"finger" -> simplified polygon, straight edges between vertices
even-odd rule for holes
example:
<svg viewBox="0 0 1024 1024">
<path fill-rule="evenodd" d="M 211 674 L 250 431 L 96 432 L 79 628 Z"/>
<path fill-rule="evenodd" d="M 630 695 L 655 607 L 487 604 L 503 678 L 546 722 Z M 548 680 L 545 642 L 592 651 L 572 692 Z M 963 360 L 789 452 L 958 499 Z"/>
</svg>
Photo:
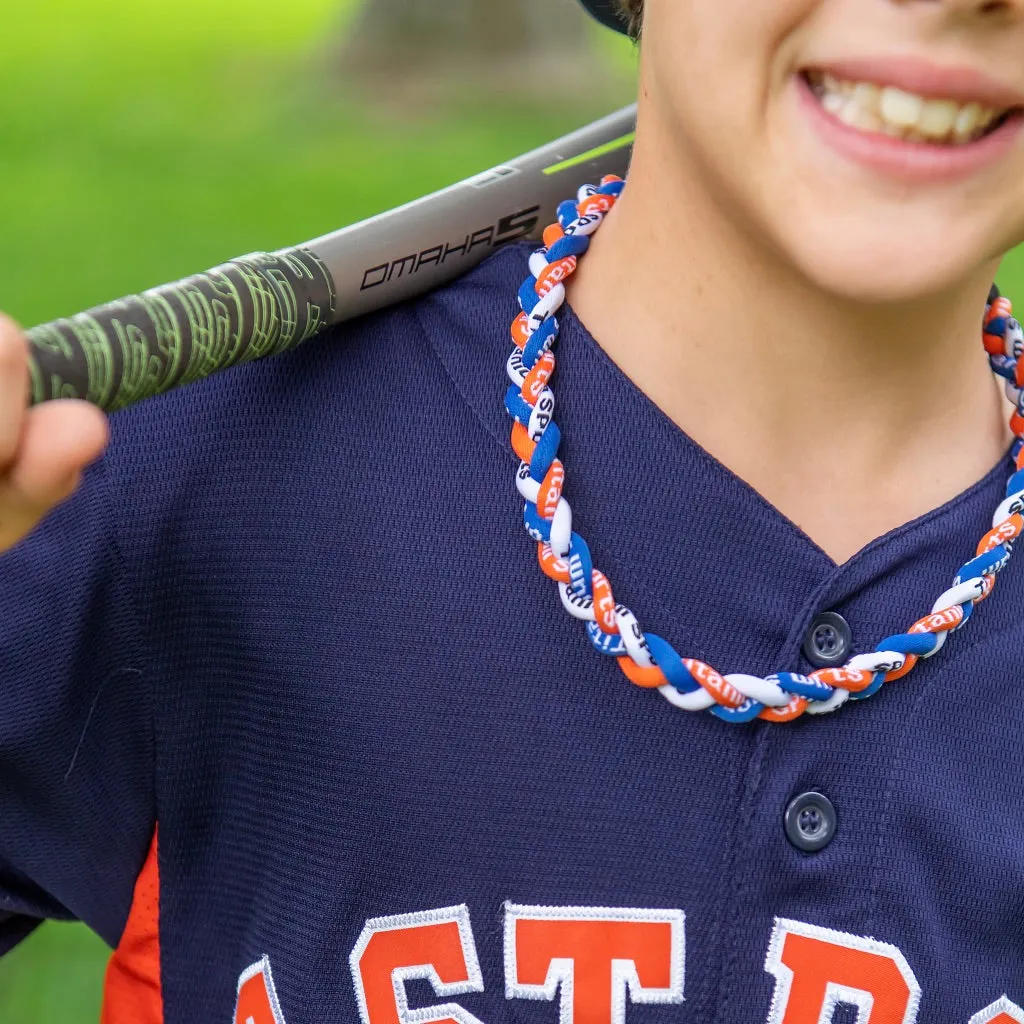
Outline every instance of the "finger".
<svg viewBox="0 0 1024 1024">
<path fill-rule="evenodd" d="M 7 497 L 17 504 L 33 508 L 47 508 L 67 497 L 73 489 L 82 470 L 100 456 L 108 441 L 108 427 L 106 418 L 100 410 L 85 402 L 63 400 L 41 404 L 26 412 L 17 454 L 6 475 Z"/>
<path fill-rule="evenodd" d="M 15 323 L 0 313 L 0 471 L 15 457 L 26 409 L 29 380 L 27 341 Z"/>
</svg>

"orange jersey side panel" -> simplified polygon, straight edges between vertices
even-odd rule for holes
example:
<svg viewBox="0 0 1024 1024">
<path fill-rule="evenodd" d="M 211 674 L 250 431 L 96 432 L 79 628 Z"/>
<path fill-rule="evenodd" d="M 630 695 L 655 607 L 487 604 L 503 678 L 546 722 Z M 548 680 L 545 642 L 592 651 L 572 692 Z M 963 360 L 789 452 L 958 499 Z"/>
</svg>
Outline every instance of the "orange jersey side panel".
<svg viewBox="0 0 1024 1024">
<path fill-rule="evenodd" d="M 107 970 L 101 1024 L 164 1024 L 160 964 L 158 844 L 155 834 L 151 850 L 136 884 L 133 903 L 122 939 L 111 959 Z"/>
</svg>

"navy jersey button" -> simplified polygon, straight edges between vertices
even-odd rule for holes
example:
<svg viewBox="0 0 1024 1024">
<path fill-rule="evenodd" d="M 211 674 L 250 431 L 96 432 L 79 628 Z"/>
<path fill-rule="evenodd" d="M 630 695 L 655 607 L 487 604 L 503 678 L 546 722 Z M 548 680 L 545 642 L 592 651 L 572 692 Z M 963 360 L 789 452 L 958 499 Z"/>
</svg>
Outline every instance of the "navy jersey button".
<svg viewBox="0 0 1024 1024">
<path fill-rule="evenodd" d="M 850 656 L 852 649 L 852 633 L 848 624 L 843 617 L 833 612 L 825 612 L 818 615 L 811 624 L 806 634 L 803 645 L 803 652 L 808 661 L 818 668 L 832 668 L 844 664 Z"/>
<path fill-rule="evenodd" d="M 795 797 L 787 806 L 784 817 L 785 832 L 790 843 L 796 848 L 805 852 L 817 852 L 825 848 L 835 836 L 837 827 L 837 817 L 835 807 L 827 797 L 817 791 L 810 791 Z"/>
</svg>

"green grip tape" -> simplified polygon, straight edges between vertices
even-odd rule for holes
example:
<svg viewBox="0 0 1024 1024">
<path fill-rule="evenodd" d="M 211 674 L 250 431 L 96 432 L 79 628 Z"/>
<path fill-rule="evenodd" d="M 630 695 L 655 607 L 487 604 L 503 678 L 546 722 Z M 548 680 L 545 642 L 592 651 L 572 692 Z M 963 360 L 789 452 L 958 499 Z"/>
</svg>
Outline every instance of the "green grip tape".
<svg viewBox="0 0 1024 1024">
<path fill-rule="evenodd" d="M 165 285 L 29 331 L 30 352 L 31 404 L 62 398 L 81 398 L 110 412 L 240 363 L 283 352 L 305 341 L 333 322 L 337 297 L 334 281 L 321 260 L 309 249 L 297 248 L 274 253 L 254 253 L 174 284 Z"/>
</svg>

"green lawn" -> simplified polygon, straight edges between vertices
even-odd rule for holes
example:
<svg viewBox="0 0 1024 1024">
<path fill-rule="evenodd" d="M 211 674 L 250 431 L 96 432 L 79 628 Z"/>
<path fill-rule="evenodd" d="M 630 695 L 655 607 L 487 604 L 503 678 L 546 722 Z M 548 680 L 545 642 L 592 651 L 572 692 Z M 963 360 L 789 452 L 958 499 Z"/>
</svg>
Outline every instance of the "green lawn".
<svg viewBox="0 0 1024 1024">
<path fill-rule="evenodd" d="M 243 253 L 301 242 L 439 188 L 552 139 L 629 101 L 628 88 L 554 106 L 471 91 L 455 104 L 406 116 L 365 109 L 331 77 L 331 47 L 340 37 L 350 0 L 105 0 L 36 0 L 3 6 L 0 58 L 0 307 L 28 326 L 203 269 Z M 80 926 L 47 925 L 0 965 L 0 1024 L 96 1024 L 107 949 Z M 595 40 L 620 72 L 632 58 L 628 46 L 595 29 Z"/>
<path fill-rule="evenodd" d="M 29 325 L 202 269 L 242 253 L 296 243 L 421 195 L 551 139 L 613 108 L 609 95 L 553 106 L 471 94 L 456 109 L 403 118 L 365 110 L 330 79 L 330 43 L 340 32 L 348 0 L 102 0 L 34 0 L 4 6 L 0 62 L 0 306 Z M 48 925 L 0 964 L 0 1024 L 96 1024 L 107 950 L 79 926 Z M 1002 280 L 1010 294 L 1024 292 L 1024 260 L 1015 257 Z M 607 38 L 608 59 L 620 68 L 631 59 L 627 48 Z"/>
<path fill-rule="evenodd" d="M 48 924 L 41 928 L 11 955 L 0 962 L 0 1023 L 9 1024 L 98 1024 L 104 972 L 109 951 L 104 943 L 80 925 Z"/>
<path fill-rule="evenodd" d="M 71 0 L 35 0 L 31 3 L 5 5 L 0 53 L 0 233 L 0 305 L 28 325 L 196 271 L 245 252 L 297 243 L 446 185 L 544 142 L 612 109 L 607 95 L 568 104 L 517 103 L 467 89 L 456 109 L 422 110 L 406 118 L 367 109 L 328 75 L 349 0 L 146 0 L 112 0 L 85 4 Z M 608 32 L 602 34 L 616 64 L 631 59 Z"/>
</svg>

